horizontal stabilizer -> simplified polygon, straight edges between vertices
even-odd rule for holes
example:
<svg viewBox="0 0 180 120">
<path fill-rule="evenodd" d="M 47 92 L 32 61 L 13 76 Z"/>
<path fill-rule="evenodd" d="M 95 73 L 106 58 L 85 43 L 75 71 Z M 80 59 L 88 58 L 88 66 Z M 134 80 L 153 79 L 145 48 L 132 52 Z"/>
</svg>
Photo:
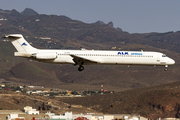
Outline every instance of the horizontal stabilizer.
<svg viewBox="0 0 180 120">
<path fill-rule="evenodd" d="M 10 34 L 8 35 L 4 35 L 3 38 L 7 38 L 12 39 L 24 37 L 22 35 L 18 34 Z"/>
</svg>

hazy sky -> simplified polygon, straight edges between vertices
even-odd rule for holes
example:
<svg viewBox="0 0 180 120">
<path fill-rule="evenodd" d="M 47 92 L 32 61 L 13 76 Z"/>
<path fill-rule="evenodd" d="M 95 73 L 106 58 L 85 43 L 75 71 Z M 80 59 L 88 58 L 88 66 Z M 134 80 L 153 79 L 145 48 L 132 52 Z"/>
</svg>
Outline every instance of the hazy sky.
<svg viewBox="0 0 180 120">
<path fill-rule="evenodd" d="M 86 23 L 93 23 L 99 20 L 107 23 L 111 21 L 114 23 L 114 27 L 118 27 L 127 32 L 132 33 L 138 33 L 161 32 L 176 31 L 180 31 L 180 0 L 0 0 L 0 9 L 6 10 L 10 10 L 15 9 L 21 13 L 25 8 L 31 8 L 40 14 L 45 14 L 64 15 L 72 19 L 82 21 Z"/>
</svg>

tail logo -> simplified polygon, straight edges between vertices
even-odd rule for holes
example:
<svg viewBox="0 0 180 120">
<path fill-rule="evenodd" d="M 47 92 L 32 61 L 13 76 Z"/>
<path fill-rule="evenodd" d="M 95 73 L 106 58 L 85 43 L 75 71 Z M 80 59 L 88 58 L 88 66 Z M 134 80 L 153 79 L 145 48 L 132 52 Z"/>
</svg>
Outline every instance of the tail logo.
<svg viewBox="0 0 180 120">
<path fill-rule="evenodd" d="M 21 46 L 26 46 L 28 45 L 24 42 Z"/>
</svg>

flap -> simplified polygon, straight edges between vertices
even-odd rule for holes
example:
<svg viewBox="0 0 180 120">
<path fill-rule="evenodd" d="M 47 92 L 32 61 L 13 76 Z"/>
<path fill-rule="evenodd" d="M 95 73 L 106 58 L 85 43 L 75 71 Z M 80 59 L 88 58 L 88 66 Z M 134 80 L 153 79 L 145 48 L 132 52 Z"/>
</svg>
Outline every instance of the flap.
<svg viewBox="0 0 180 120">
<path fill-rule="evenodd" d="M 78 56 L 72 54 L 69 56 L 73 57 L 73 61 L 78 65 L 89 64 L 100 63 L 98 61 L 87 58 Z"/>
</svg>

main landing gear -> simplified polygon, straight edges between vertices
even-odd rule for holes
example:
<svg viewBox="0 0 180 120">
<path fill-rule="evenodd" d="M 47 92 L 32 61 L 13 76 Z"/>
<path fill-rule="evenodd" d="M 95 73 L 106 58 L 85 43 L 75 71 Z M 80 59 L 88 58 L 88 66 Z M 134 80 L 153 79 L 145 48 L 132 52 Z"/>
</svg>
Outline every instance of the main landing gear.
<svg viewBox="0 0 180 120">
<path fill-rule="evenodd" d="M 78 71 L 83 71 L 84 69 L 84 68 L 81 64 L 78 69 Z"/>
</svg>

